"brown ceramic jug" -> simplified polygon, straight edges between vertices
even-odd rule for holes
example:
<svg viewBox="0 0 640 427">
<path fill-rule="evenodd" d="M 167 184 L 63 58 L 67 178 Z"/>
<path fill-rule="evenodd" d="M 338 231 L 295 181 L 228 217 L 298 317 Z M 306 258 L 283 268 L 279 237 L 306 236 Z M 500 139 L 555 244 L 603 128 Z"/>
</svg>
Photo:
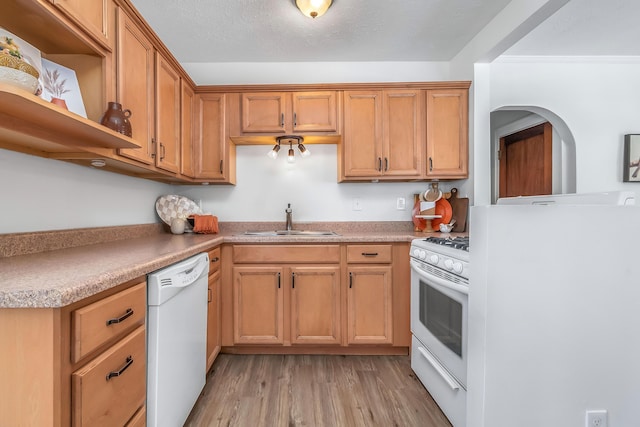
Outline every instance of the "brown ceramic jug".
<svg viewBox="0 0 640 427">
<path fill-rule="evenodd" d="M 128 119 L 131 115 L 131 111 L 127 109 L 123 111 L 121 103 L 113 102 L 109 102 L 107 109 L 101 118 L 100 123 L 105 126 L 117 132 L 130 137 L 132 136 L 132 131 L 131 124 Z"/>
</svg>

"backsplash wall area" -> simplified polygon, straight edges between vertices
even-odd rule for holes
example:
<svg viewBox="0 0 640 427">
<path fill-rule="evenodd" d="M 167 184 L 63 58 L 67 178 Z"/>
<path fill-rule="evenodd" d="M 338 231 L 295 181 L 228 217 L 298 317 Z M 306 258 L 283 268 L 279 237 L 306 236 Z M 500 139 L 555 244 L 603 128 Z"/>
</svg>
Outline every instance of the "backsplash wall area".
<svg viewBox="0 0 640 427">
<path fill-rule="evenodd" d="M 144 179 L 139 179 L 49 159 L 37 157 L 0 149 L 0 180 L 1 208 L 0 234 L 78 228 L 152 223 L 158 220 L 153 208 L 156 198 L 170 190 L 172 186 Z"/>
<path fill-rule="evenodd" d="M 350 221 L 411 221 L 413 194 L 428 189 L 428 182 L 394 183 L 337 183 L 337 145 L 309 145 L 312 155 L 304 159 L 297 154 L 295 164 L 286 163 L 286 149 L 274 161 L 265 155 L 271 147 L 265 145 L 237 147 L 237 185 L 181 186 L 164 184 L 103 171 L 0 149 L 0 191 L 2 195 L 0 233 L 9 233 L 154 223 L 159 221 L 154 208 L 157 197 L 164 194 L 177 194 L 186 196 L 201 204 L 204 211 L 217 215 L 220 221 L 284 221 L 286 204 L 292 203 L 294 224 L 299 222 Z M 396 210 L 397 197 L 405 198 L 405 210 Z M 464 182 L 441 183 L 445 191 Z M 354 199 L 359 199 L 362 210 L 353 210 Z"/>
<path fill-rule="evenodd" d="M 297 150 L 295 164 L 287 164 L 285 147 L 274 161 L 265 155 L 272 148 L 266 145 L 248 146 L 237 146 L 237 186 L 192 186 L 175 189 L 180 194 L 202 203 L 203 210 L 218 216 L 221 221 L 285 221 L 284 211 L 288 203 L 292 204 L 294 225 L 299 222 L 350 221 L 410 221 L 414 193 L 426 191 L 429 184 L 425 182 L 390 182 L 337 183 L 337 145 L 312 144 L 307 146 L 313 155 L 303 159 Z M 405 210 L 396 210 L 398 197 L 405 198 Z M 354 199 L 358 199 L 362 210 L 354 210 Z M 442 183 L 442 189 L 450 189 L 454 183 Z"/>
</svg>

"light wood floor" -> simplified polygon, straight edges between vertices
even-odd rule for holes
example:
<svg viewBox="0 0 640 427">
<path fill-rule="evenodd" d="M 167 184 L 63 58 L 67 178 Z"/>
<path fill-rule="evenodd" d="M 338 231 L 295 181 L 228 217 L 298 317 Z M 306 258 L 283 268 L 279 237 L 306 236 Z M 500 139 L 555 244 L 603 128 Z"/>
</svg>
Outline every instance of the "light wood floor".
<svg viewBox="0 0 640 427">
<path fill-rule="evenodd" d="M 282 426 L 339 427 L 364 426 L 390 426 L 451 427 L 449 422 L 410 368 L 409 356 L 253 355 L 238 355 L 220 354 L 208 375 L 206 385 L 185 425 L 191 427 L 212 426 L 263 427 Z"/>
</svg>

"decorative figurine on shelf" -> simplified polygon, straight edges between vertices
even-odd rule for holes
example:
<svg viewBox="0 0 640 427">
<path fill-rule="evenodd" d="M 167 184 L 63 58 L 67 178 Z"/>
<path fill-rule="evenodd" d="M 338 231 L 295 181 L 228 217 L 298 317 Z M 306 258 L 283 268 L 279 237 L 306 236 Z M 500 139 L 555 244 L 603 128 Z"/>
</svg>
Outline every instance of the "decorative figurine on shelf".
<svg viewBox="0 0 640 427">
<path fill-rule="evenodd" d="M 125 135 L 131 137 L 132 133 L 131 123 L 128 119 L 131 115 L 131 111 L 127 109 L 123 111 L 121 103 L 113 102 L 109 102 L 107 109 L 101 118 L 100 123 L 105 126 L 117 132 Z"/>
</svg>

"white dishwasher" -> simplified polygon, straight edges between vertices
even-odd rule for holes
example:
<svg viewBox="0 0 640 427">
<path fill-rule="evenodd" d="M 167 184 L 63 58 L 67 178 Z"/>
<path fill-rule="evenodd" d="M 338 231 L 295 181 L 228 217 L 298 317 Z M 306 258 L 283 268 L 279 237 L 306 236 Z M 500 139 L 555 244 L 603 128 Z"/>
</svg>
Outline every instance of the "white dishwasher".
<svg viewBox="0 0 640 427">
<path fill-rule="evenodd" d="M 148 275 L 147 350 L 147 426 L 160 427 L 174 427 L 183 425 L 206 382 L 206 349 L 207 297 L 209 262 L 208 254 L 202 253 Z"/>
</svg>

